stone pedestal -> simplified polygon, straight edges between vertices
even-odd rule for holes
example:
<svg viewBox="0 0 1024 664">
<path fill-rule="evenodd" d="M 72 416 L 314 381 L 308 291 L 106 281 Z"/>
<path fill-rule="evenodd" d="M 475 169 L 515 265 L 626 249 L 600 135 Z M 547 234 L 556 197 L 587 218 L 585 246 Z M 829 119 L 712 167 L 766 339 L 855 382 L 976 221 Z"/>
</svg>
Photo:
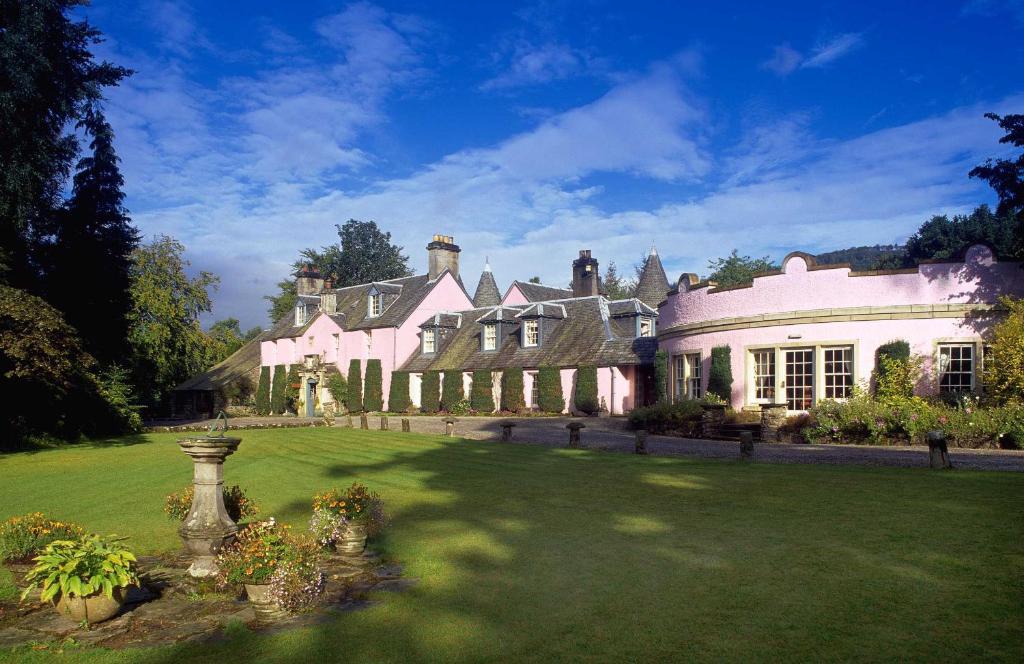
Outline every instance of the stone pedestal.
<svg viewBox="0 0 1024 664">
<path fill-rule="evenodd" d="M 189 512 L 179 530 L 186 551 L 193 556 L 193 561 L 187 572 L 193 577 L 204 578 L 216 574 L 217 568 L 215 558 L 223 546 L 232 542 L 239 528 L 228 515 L 223 500 L 223 465 L 225 458 L 236 451 L 242 439 L 231 437 L 198 437 L 178 440 L 178 444 L 184 452 L 192 458 L 194 466 L 194 488 L 193 501 Z"/>
<path fill-rule="evenodd" d="M 409 418 L 402 418 L 401 423 L 402 421 L 402 431 L 407 433 L 411 431 L 410 421 Z"/>
<path fill-rule="evenodd" d="M 726 408 L 726 404 L 702 404 L 701 435 L 704 438 L 715 439 L 721 437 L 721 426 L 724 420 Z"/>
<path fill-rule="evenodd" d="M 511 422 L 505 422 L 501 423 L 502 430 L 501 439 L 503 442 L 507 442 L 512 441 L 513 437 L 513 430 L 516 424 Z"/>
<path fill-rule="evenodd" d="M 754 449 L 753 436 L 752 431 L 742 431 L 739 433 L 740 449 L 740 458 L 746 460 L 752 458 Z"/>
<path fill-rule="evenodd" d="M 641 429 L 635 430 L 635 453 L 639 455 L 646 455 L 647 453 L 646 443 L 648 434 L 647 430 Z"/>
<path fill-rule="evenodd" d="M 380 431 L 389 431 L 389 422 L 387 416 L 381 416 L 380 421 Z"/>
<path fill-rule="evenodd" d="M 366 413 L 362 413 L 360 416 L 360 428 L 364 430 L 368 430 L 368 418 Z"/>
<path fill-rule="evenodd" d="M 779 430 L 786 420 L 788 407 L 786 403 L 777 403 L 773 404 L 763 404 L 761 407 L 761 442 L 781 442 Z"/>
<path fill-rule="evenodd" d="M 569 447 L 574 449 L 581 447 L 581 437 L 580 430 L 586 426 L 584 424 L 577 422 L 572 422 L 566 425 L 566 427 L 569 431 Z"/>
<path fill-rule="evenodd" d="M 449 437 L 454 436 L 454 426 L 457 421 L 455 418 L 447 418 L 444 420 L 445 424 L 445 435 Z"/>
<path fill-rule="evenodd" d="M 346 414 L 346 422 L 345 427 L 348 428 L 354 428 L 353 422 L 351 414 Z"/>
<path fill-rule="evenodd" d="M 938 430 L 933 430 L 926 433 L 926 439 L 929 449 L 929 455 L 930 467 L 933 469 L 952 469 L 952 464 L 948 452 L 948 448 L 945 433 Z"/>
</svg>

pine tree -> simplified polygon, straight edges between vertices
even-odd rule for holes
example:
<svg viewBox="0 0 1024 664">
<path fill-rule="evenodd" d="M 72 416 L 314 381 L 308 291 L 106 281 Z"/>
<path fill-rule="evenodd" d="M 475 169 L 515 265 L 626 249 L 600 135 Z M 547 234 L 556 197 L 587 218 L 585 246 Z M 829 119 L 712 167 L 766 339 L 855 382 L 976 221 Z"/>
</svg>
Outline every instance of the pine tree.
<svg viewBox="0 0 1024 664">
<path fill-rule="evenodd" d="M 347 378 L 348 384 L 348 391 L 346 403 L 349 413 L 358 413 L 364 411 L 362 391 L 362 376 L 361 361 L 357 359 L 352 359 L 349 366 L 349 370 Z"/>
<path fill-rule="evenodd" d="M 380 359 L 368 359 L 366 368 L 364 406 L 365 410 L 369 412 L 378 412 L 383 411 L 382 374 L 382 369 Z"/>
<path fill-rule="evenodd" d="M 436 370 L 431 370 L 423 373 L 422 377 L 421 394 L 421 412 L 430 414 L 438 412 L 440 401 L 440 372 Z"/>
<path fill-rule="evenodd" d="M 523 373 L 522 368 L 507 368 L 502 372 L 501 385 L 501 410 L 507 412 L 519 413 L 525 409 Z"/>
<path fill-rule="evenodd" d="M 549 367 L 539 367 L 537 378 L 539 382 L 538 391 L 538 406 L 541 411 L 552 413 L 562 413 L 565 407 L 559 367 Z"/>
<path fill-rule="evenodd" d="M 255 407 L 258 415 L 269 415 L 271 406 L 270 389 L 270 366 L 262 366 L 260 372 L 258 384 L 256 392 L 256 403 Z"/>
<path fill-rule="evenodd" d="M 490 413 L 494 411 L 495 407 L 493 396 L 493 379 L 491 370 L 477 370 L 473 372 L 471 394 L 471 408 L 475 411 L 482 413 Z"/>
<path fill-rule="evenodd" d="M 580 365 L 577 370 L 576 379 L 576 384 L 575 405 L 576 409 L 586 414 L 591 415 L 597 413 L 599 406 L 598 397 L 597 368 L 593 365 Z"/>
<path fill-rule="evenodd" d="M 461 371 L 453 370 L 445 370 L 443 378 L 441 400 L 441 410 L 447 412 L 451 412 L 459 402 L 465 399 L 465 395 L 463 381 L 463 376 Z"/>
<path fill-rule="evenodd" d="M 388 411 L 392 413 L 404 413 L 409 411 L 411 405 L 409 382 L 409 373 L 401 371 L 393 371 L 391 377 L 388 402 Z"/>
<path fill-rule="evenodd" d="M 276 415 L 283 413 L 285 409 L 286 369 L 285 365 L 275 365 L 273 374 L 271 388 L 270 407 L 271 413 Z"/>
</svg>

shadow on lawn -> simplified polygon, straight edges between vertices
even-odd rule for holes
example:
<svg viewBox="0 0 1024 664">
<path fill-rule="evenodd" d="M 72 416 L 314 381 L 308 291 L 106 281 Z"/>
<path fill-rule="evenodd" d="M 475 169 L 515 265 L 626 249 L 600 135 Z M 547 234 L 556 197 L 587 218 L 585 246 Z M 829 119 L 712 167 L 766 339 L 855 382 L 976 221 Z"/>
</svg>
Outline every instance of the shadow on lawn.
<svg viewBox="0 0 1024 664">
<path fill-rule="evenodd" d="M 71 441 L 60 440 L 32 441 L 23 442 L 19 446 L 11 448 L 0 448 L 0 458 L 6 455 L 15 454 L 35 454 L 53 451 L 80 448 L 86 449 L 101 448 L 112 448 L 125 447 L 156 442 L 153 438 L 146 434 L 141 433 L 97 439 L 83 439 Z"/>
</svg>

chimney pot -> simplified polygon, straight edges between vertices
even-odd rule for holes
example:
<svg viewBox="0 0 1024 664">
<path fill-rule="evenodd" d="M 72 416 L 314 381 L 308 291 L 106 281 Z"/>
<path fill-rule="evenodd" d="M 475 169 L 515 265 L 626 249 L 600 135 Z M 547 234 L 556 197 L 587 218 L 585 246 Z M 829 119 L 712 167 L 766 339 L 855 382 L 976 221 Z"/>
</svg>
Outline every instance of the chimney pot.
<svg viewBox="0 0 1024 664">
<path fill-rule="evenodd" d="M 449 235 L 435 234 L 432 241 L 427 245 L 428 255 L 428 278 L 434 281 L 446 268 L 455 278 L 459 278 L 459 254 L 461 250 L 454 242 L 454 237 Z"/>
</svg>

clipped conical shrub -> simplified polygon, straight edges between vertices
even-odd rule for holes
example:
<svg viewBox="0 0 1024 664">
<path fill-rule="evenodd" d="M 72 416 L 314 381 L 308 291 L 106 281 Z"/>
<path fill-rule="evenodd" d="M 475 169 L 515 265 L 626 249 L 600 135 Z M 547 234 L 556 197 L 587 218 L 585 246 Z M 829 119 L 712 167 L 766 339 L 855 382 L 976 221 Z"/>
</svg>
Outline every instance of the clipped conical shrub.
<svg viewBox="0 0 1024 664">
<path fill-rule="evenodd" d="M 256 412 L 260 415 L 269 415 L 271 407 L 270 386 L 270 366 L 261 366 L 256 394 L 255 403 Z"/>
<path fill-rule="evenodd" d="M 271 387 L 270 410 L 272 414 L 280 414 L 284 412 L 286 401 L 286 378 L 287 374 L 285 365 L 276 365 L 274 368 Z"/>
<path fill-rule="evenodd" d="M 389 412 L 394 413 L 403 413 L 408 412 L 411 407 L 410 388 L 410 377 L 408 372 L 398 371 L 394 371 L 391 375 L 391 380 L 387 407 Z"/>
<path fill-rule="evenodd" d="M 383 400 L 382 369 L 380 359 L 368 359 L 366 369 L 364 393 L 364 397 L 363 401 L 365 410 L 371 412 L 379 412 L 383 410 Z"/>
<path fill-rule="evenodd" d="M 563 395 L 560 372 L 559 367 L 539 367 L 537 379 L 539 383 L 538 388 L 538 406 L 541 411 L 551 413 L 561 413 L 565 408 L 565 401 Z"/>
<path fill-rule="evenodd" d="M 437 413 L 439 409 L 440 399 L 440 372 L 435 370 L 431 370 L 423 373 L 422 377 L 421 394 L 421 411 L 425 413 Z"/>
<path fill-rule="evenodd" d="M 352 359 L 349 366 L 349 370 L 347 378 L 348 384 L 346 403 L 349 413 L 355 413 L 362 412 L 364 409 L 362 397 L 362 374 L 361 361 L 358 359 Z"/>
<path fill-rule="evenodd" d="M 508 368 L 502 371 L 501 384 L 501 410 L 504 411 L 517 413 L 523 411 L 526 407 L 525 403 L 523 373 L 522 368 Z"/>
<path fill-rule="evenodd" d="M 441 400 L 441 409 L 446 412 L 450 412 L 456 408 L 457 404 L 465 398 L 462 372 L 455 370 L 445 370 L 443 378 Z"/>
<path fill-rule="evenodd" d="M 494 411 L 495 407 L 493 396 L 493 378 L 490 370 L 475 370 L 472 377 L 471 402 L 472 410 L 483 413 L 490 413 Z"/>
<path fill-rule="evenodd" d="M 575 406 L 577 410 L 589 415 L 596 414 L 599 408 L 598 396 L 597 369 L 595 365 L 581 365 L 577 368 L 576 381 Z"/>
</svg>

